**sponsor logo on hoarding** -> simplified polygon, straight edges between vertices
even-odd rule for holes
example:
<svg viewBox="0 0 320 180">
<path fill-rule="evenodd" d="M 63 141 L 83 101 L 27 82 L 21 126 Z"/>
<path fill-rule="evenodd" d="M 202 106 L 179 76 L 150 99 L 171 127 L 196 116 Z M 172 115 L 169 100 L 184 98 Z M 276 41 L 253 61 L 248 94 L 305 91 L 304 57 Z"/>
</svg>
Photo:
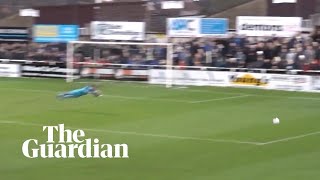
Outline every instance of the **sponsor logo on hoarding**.
<svg viewBox="0 0 320 180">
<path fill-rule="evenodd" d="M 65 68 L 55 67 L 43 66 L 39 67 L 35 66 L 23 66 L 22 69 L 23 71 L 27 71 L 42 72 L 51 72 L 62 73 L 66 73 L 68 70 Z"/>
<path fill-rule="evenodd" d="M 269 25 L 253 24 L 245 24 L 241 25 L 241 30 L 245 30 L 258 31 L 283 31 L 283 26 L 279 25 Z"/>
<path fill-rule="evenodd" d="M 28 32 L 28 30 L 26 29 L 0 29 L 0 34 L 27 34 Z"/>
<path fill-rule="evenodd" d="M 4 27 L 0 27 L 0 40 L 3 41 L 10 41 L 14 42 L 16 41 L 18 42 L 23 41 L 27 41 L 29 37 L 29 32 L 27 28 L 22 28 Z"/>
<path fill-rule="evenodd" d="M 298 76 L 282 75 L 273 75 L 272 77 L 271 75 L 271 80 L 274 81 L 290 82 L 298 84 L 302 83 L 306 83 L 307 82 L 307 78 L 302 76 Z"/>
<path fill-rule="evenodd" d="M 202 18 L 201 21 L 201 35 L 211 36 L 218 35 L 223 35 L 227 34 L 228 28 L 228 21 L 227 19 L 213 18 Z"/>
<path fill-rule="evenodd" d="M 92 34 L 92 39 L 116 40 L 137 40 L 139 41 L 144 40 L 145 36 L 145 23 L 143 22 L 129 22 L 109 21 L 96 21 L 91 23 L 91 27 L 92 31 L 91 36 Z"/>
<path fill-rule="evenodd" d="M 245 85 L 263 86 L 266 86 L 269 82 L 268 78 L 265 76 L 260 77 L 262 78 L 258 78 L 251 74 L 244 74 L 239 76 L 237 75 L 230 75 L 229 78 L 232 84 Z"/>
<path fill-rule="evenodd" d="M 311 90 L 311 81 L 310 76 L 296 75 L 271 75 L 270 78 L 270 89 L 288 90 L 293 91 L 297 91 L 304 90 L 306 91 Z"/>
<path fill-rule="evenodd" d="M 66 42 L 78 40 L 79 36 L 79 26 L 77 25 L 35 25 L 33 28 L 33 40 L 36 42 Z"/>
<path fill-rule="evenodd" d="M 124 31 L 123 32 L 122 27 L 121 25 L 107 24 L 98 24 L 97 27 L 97 33 L 101 35 L 130 35 L 135 36 L 140 34 L 140 32 L 131 31 L 127 30 L 129 31 Z"/>
<path fill-rule="evenodd" d="M 29 77 L 45 77 L 60 78 L 65 78 L 68 71 L 74 73 L 72 74 L 77 74 L 79 70 L 75 69 L 69 70 L 64 67 L 61 65 L 62 67 L 55 66 L 51 66 L 41 65 L 37 64 L 39 65 L 22 65 L 21 72 L 22 70 L 22 76 Z"/>
<path fill-rule="evenodd" d="M 195 36 L 199 36 L 200 34 L 200 18 L 169 18 L 167 24 L 167 35 L 173 37 L 182 37 Z"/>
<path fill-rule="evenodd" d="M 289 37 L 294 36 L 297 32 L 301 31 L 302 22 L 302 18 L 296 17 L 275 17 L 253 16 L 238 16 L 237 19 L 237 33 L 249 36 L 270 36 Z"/>
<path fill-rule="evenodd" d="M 118 69 L 116 73 L 115 72 L 115 77 L 116 79 L 127 78 L 136 78 L 147 79 L 148 77 L 148 70 L 141 70 L 125 69 Z"/>
<path fill-rule="evenodd" d="M 167 32 L 168 36 L 175 37 L 180 37 L 197 36 L 195 37 L 202 36 L 208 36 L 223 35 L 227 34 L 228 26 L 228 21 L 227 19 L 217 18 L 169 18 L 167 24 Z"/>
<path fill-rule="evenodd" d="M 171 25 L 171 29 L 174 30 L 178 30 L 182 31 L 183 30 L 194 31 L 195 29 L 195 28 L 192 24 L 196 20 L 192 19 L 181 19 L 180 18 L 172 20 L 171 24 L 169 25 Z"/>
<path fill-rule="evenodd" d="M 299 91 L 304 89 L 304 88 L 303 86 L 295 85 L 283 85 L 280 84 L 276 85 L 272 88 L 279 90 L 284 90 L 295 91 Z"/>
<path fill-rule="evenodd" d="M 228 81 L 225 72 L 202 71 L 190 70 L 173 70 L 169 72 L 170 71 L 164 70 L 156 70 L 152 69 L 154 70 L 150 70 L 149 77 L 149 82 L 153 84 L 162 84 L 166 84 L 169 79 L 171 83 L 179 85 L 206 85 L 208 86 L 213 85 L 222 86 L 226 85 Z"/>
<path fill-rule="evenodd" d="M 47 38 L 53 37 L 57 37 L 58 35 L 58 26 L 41 25 L 39 25 L 34 27 L 34 36 L 37 37 L 49 37 Z"/>
</svg>

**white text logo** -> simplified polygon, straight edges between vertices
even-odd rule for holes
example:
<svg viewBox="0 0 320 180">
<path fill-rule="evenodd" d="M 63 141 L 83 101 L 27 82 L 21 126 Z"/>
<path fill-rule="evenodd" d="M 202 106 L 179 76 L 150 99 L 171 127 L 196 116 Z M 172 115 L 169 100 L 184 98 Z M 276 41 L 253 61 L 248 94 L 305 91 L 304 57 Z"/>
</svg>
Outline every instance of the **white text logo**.
<svg viewBox="0 0 320 180">
<path fill-rule="evenodd" d="M 92 139 L 90 138 L 85 139 L 85 132 L 79 129 L 73 131 L 69 129 L 65 129 L 64 124 L 60 124 L 57 126 L 43 126 L 43 131 L 47 133 L 47 140 L 45 143 L 41 143 L 36 139 L 29 139 L 24 142 L 22 146 L 22 151 L 24 156 L 28 158 L 129 158 L 128 153 L 128 144 L 113 144 L 115 145 L 107 144 L 100 144 L 99 139 L 95 138 Z"/>
</svg>

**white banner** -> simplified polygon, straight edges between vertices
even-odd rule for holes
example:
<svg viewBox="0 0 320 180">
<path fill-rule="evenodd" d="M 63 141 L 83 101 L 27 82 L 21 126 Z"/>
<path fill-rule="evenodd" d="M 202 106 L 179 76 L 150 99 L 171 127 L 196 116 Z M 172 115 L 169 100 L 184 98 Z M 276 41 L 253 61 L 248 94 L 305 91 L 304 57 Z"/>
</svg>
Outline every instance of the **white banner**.
<svg viewBox="0 0 320 180">
<path fill-rule="evenodd" d="M 149 73 L 149 84 L 165 84 L 169 83 L 175 85 L 198 86 L 219 86 L 242 87 L 252 88 L 269 89 L 279 90 L 294 91 L 311 91 L 320 90 L 320 77 L 314 77 L 302 75 L 284 75 L 260 73 L 233 72 L 224 72 L 193 70 L 161 70 L 151 69 Z"/>
<path fill-rule="evenodd" d="M 269 36 L 286 37 L 290 37 L 294 36 L 297 32 L 301 31 L 302 22 L 302 18 L 300 17 L 275 17 L 253 16 L 238 16 L 237 19 L 237 24 L 236 26 L 238 35 L 239 34 L 249 36 Z"/>
<path fill-rule="evenodd" d="M 202 86 L 226 86 L 228 81 L 227 76 L 225 72 L 204 71 L 188 70 L 160 70 L 152 69 L 149 73 L 149 83 L 154 84 L 165 84 L 169 82 L 175 85 L 183 85 Z"/>
<path fill-rule="evenodd" d="M 19 77 L 21 76 L 20 65 L 16 64 L 0 64 L 0 77 Z"/>
<path fill-rule="evenodd" d="M 297 0 L 273 0 L 272 3 L 297 3 Z"/>
<path fill-rule="evenodd" d="M 185 2 L 183 1 L 164 1 L 162 2 L 161 3 L 161 9 L 183 9 L 185 6 Z"/>
<path fill-rule="evenodd" d="M 316 91 L 320 91 L 320 76 L 313 76 L 312 79 L 312 89 Z"/>
<path fill-rule="evenodd" d="M 236 73 L 228 72 L 228 74 L 230 86 L 252 87 L 256 88 L 269 89 L 279 90 L 296 91 L 311 91 L 312 89 L 312 83 L 311 76 L 299 75 L 270 74 L 260 73 Z"/>
<path fill-rule="evenodd" d="M 170 37 L 196 37 L 200 36 L 200 18 L 168 18 L 167 21 L 167 35 Z"/>
<path fill-rule="evenodd" d="M 311 76 L 299 75 L 280 75 L 272 74 L 270 77 L 270 84 L 269 88 L 272 89 L 280 90 L 295 91 L 311 91 L 312 89 L 312 81 Z"/>
<path fill-rule="evenodd" d="M 41 72 L 45 73 L 43 72 L 58 73 L 65 73 L 65 74 L 69 71 L 65 68 L 57 67 L 41 66 L 37 66 L 25 65 L 27 66 L 23 66 L 22 69 L 23 72 L 27 71 L 31 72 L 29 71 L 36 72 Z M 76 73 L 77 71 L 78 70 L 74 69 L 73 68 L 72 73 Z"/>
<path fill-rule="evenodd" d="M 91 23 L 91 38 L 97 40 L 115 40 L 134 41 L 143 41 L 145 38 L 145 23 L 143 22 L 129 22 L 109 21 L 95 21 Z"/>
</svg>

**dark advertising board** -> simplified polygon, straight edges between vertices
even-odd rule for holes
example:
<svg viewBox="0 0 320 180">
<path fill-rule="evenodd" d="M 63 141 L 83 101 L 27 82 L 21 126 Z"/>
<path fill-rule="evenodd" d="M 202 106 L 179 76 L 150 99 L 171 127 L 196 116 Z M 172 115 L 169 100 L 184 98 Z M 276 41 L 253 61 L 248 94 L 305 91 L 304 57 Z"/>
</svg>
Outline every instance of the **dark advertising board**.
<svg viewBox="0 0 320 180">
<path fill-rule="evenodd" d="M 19 42 L 28 41 L 29 37 L 29 30 L 27 28 L 21 27 L 0 27 L 0 42 L 8 42 L 6 41 L 13 42 Z"/>
</svg>

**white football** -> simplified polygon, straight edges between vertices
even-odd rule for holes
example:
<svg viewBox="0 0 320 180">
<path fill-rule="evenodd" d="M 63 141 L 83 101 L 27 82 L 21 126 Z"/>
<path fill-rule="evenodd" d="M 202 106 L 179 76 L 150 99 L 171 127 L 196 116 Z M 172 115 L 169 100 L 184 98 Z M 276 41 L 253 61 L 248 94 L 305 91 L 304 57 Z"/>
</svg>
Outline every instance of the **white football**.
<svg viewBox="0 0 320 180">
<path fill-rule="evenodd" d="M 273 120 L 273 124 L 280 124 L 280 119 L 278 118 L 274 118 Z"/>
</svg>

